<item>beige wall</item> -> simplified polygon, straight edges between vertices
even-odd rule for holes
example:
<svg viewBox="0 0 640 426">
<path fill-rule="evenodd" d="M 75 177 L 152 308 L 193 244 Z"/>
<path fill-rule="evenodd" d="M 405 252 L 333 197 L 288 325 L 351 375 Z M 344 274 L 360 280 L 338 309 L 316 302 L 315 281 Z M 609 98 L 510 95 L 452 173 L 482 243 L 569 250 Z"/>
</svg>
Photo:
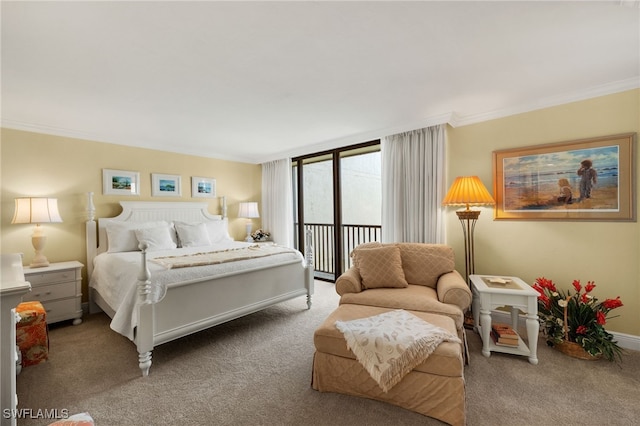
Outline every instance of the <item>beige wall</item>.
<svg viewBox="0 0 640 426">
<path fill-rule="evenodd" d="M 509 221 L 494 221 L 492 208 L 483 208 L 475 229 L 475 255 L 476 273 L 519 276 L 530 284 L 539 276 L 547 277 L 563 288 L 569 289 L 574 278 L 583 281 L 594 280 L 597 286 L 593 294 L 600 300 L 620 296 L 625 306 L 611 313 L 621 315 L 608 323 L 607 330 L 640 336 L 640 227 L 637 222 Z M 491 192 L 493 186 L 492 165 L 492 151 L 519 147 L 640 131 L 640 89 L 621 93 L 457 128 L 448 128 L 448 185 L 459 175 L 478 175 Z M 448 242 L 455 248 L 457 269 L 464 273 L 464 251 L 461 227 L 454 209 L 447 211 L 446 233 Z M 636 173 L 636 195 L 640 187 Z M 636 146 L 636 167 L 639 154 Z"/>
<path fill-rule="evenodd" d="M 33 255 L 30 239 L 31 225 L 11 225 L 14 197 L 30 195 L 58 197 L 64 223 L 45 225 L 49 239 L 45 253 L 51 261 L 78 259 L 85 264 L 84 222 L 86 218 L 86 192 L 94 191 L 97 217 L 107 217 L 119 214 L 118 197 L 102 195 L 102 168 L 139 171 L 141 175 L 141 195 L 134 200 L 164 200 L 151 197 L 151 173 L 180 174 L 183 181 L 182 200 L 190 200 L 190 176 L 216 177 L 218 194 L 227 196 L 232 235 L 238 240 L 244 236 L 244 223 L 236 218 L 238 201 L 261 200 L 261 166 L 163 152 L 12 130 L 2 129 L 1 150 L 1 252 L 24 252 L 28 264 Z M 617 310 L 621 317 L 610 320 L 607 329 L 640 336 L 640 228 L 637 222 L 494 221 L 491 208 L 484 208 L 476 227 L 476 273 L 515 275 L 530 283 L 538 276 L 545 276 L 568 288 L 573 279 L 596 280 L 595 296 L 601 299 L 620 296 L 625 306 Z M 492 151 L 496 150 L 600 136 L 640 131 L 640 90 L 626 92 L 448 130 L 448 185 L 458 175 L 478 175 L 488 188 L 492 190 Z M 453 209 L 447 211 L 446 236 L 456 252 L 457 270 L 464 272 L 462 229 Z M 210 213 L 219 214 L 219 201 L 210 201 Z M 86 295 L 86 277 L 83 284 Z"/>
<path fill-rule="evenodd" d="M 50 262 L 76 260 L 86 265 L 85 242 L 85 231 L 87 192 L 93 191 L 97 217 L 112 217 L 122 211 L 118 203 L 121 199 L 136 201 L 209 201 L 209 213 L 221 214 L 219 199 L 191 198 L 191 176 L 215 177 L 218 195 L 227 197 L 228 212 L 232 237 L 242 240 L 245 234 L 244 219 L 237 219 L 238 201 L 261 201 L 261 166 L 257 165 L 184 155 L 69 138 L 7 129 L 2 129 L 0 146 L 1 162 L 1 197 L 0 248 L 3 253 L 22 252 L 25 256 L 25 264 L 30 263 L 34 255 L 31 241 L 32 225 L 11 225 L 14 207 L 14 198 L 25 196 L 45 196 L 58 198 L 59 209 L 64 223 L 43 225 L 48 238 L 45 253 Z M 141 184 L 140 197 L 102 196 L 102 168 L 140 172 Z M 151 173 L 176 174 L 182 177 L 182 198 L 151 197 Z M 86 302 L 87 284 L 85 268 L 83 284 L 83 297 Z M 254 223 L 254 229 L 261 225 L 257 219 Z"/>
</svg>

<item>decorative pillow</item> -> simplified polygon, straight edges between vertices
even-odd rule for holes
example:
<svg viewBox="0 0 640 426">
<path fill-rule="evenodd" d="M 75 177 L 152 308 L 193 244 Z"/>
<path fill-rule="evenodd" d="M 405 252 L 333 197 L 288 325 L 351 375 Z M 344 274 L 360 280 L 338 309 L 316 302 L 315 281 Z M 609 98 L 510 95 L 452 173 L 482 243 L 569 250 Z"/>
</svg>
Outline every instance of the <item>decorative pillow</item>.
<svg viewBox="0 0 640 426">
<path fill-rule="evenodd" d="M 383 246 L 375 248 L 359 248 L 353 251 L 353 255 L 354 263 L 357 268 L 362 279 L 362 284 L 365 289 L 379 288 L 406 288 L 408 284 L 405 278 L 400 255 L 400 249 L 395 246 Z"/>
<path fill-rule="evenodd" d="M 175 249 L 178 245 L 171 239 L 171 233 L 175 232 L 171 226 L 167 225 L 159 227 L 138 229 L 137 228 L 134 232 L 139 243 L 138 246 L 144 242 L 148 244 L 147 250 L 150 251 L 170 249 Z"/>
<path fill-rule="evenodd" d="M 174 225 L 176 229 L 181 247 L 191 247 L 210 246 L 211 242 L 209 238 L 206 225 L 203 223 L 187 224 L 185 223 L 175 222 Z"/>
<path fill-rule="evenodd" d="M 168 222 L 163 221 L 143 222 L 124 222 L 110 221 L 105 226 L 108 243 L 108 252 L 112 253 L 116 252 L 139 251 L 138 247 L 139 243 L 134 230 L 139 229 L 150 228 L 164 226 L 169 226 Z"/>
<path fill-rule="evenodd" d="M 207 229 L 209 238 L 212 243 L 216 243 L 228 241 L 233 241 L 228 232 L 228 222 L 226 218 L 219 221 L 213 221 L 205 222 Z"/>
</svg>

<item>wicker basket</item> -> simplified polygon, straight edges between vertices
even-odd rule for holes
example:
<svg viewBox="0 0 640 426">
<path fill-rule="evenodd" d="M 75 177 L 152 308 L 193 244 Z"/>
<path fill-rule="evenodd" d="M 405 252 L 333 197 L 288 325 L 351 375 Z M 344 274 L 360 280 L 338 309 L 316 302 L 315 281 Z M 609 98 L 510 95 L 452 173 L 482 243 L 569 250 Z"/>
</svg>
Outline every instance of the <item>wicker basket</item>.
<svg viewBox="0 0 640 426">
<path fill-rule="evenodd" d="M 587 360 L 599 360 L 602 355 L 594 356 L 590 354 L 578 343 L 564 340 L 560 343 L 554 342 L 553 347 L 559 351 L 569 356 L 580 359 Z"/>
<path fill-rule="evenodd" d="M 553 345 L 554 348 L 563 353 L 572 357 L 585 360 L 599 360 L 601 357 L 601 355 L 594 356 L 587 352 L 580 344 L 575 342 L 569 341 L 568 330 L 567 311 L 567 307 L 565 304 L 564 311 L 564 322 L 565 338 L 561 343 L 554 342 Z M 566 301 L 569 302 L 569 296 Z"/>
</svg>

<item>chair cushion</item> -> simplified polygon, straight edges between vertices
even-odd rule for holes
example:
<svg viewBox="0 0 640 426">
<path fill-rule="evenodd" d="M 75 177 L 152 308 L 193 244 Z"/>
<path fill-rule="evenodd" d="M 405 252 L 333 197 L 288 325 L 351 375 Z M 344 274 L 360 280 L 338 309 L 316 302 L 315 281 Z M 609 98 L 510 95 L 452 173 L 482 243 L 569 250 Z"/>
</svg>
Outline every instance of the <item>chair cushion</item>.
<svg viewBox="0 0 640 426">
<path fill-rule="evenodd" d="M 455 269 L 455 261 L 453 249 L 447 245 L 437 244 L 407 243 L 399 243 L 395 244 L 400 248 L 401 259 L 405 277 L 408 283 L 428 286 L 436 289 L 438 278 L 442 275 Z"/>
<path fill-rule="evenodd" d="M 340 305 L 347 304 L 370 306 L 392 309 L 404 309 L 412 311 L 428 312 L 449 317 L 454 320 L 455 325 L 457 329 L 461 329 L 463 325 L 464 315 L 459 306 L 443 303 L 438 300 L 436 291 L 432 288 L 427 286 L 410 284 L 400 292 L 396 289 L 388 288 L 369 289 L 358 293 L 346 293 L 341 296 Z"/>
<path fill-rule="evenodd" d="M 373 248 L 361 248 L 353 252 L 354 265 L 357 267 L 362 279 L 362 286 L 366 289 L 380 288 L 384 287 L 391 288 L 406 288 L 408 284 L 405 277 L 399 248 L 394 246 L 385 246 Z"/>
</svg>

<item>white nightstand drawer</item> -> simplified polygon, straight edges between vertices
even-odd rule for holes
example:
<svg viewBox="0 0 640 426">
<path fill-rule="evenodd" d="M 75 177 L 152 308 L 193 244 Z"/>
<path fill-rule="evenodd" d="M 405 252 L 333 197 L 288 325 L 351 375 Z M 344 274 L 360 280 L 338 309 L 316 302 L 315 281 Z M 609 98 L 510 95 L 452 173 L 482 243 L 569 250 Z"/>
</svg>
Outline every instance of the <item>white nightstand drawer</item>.
<svg viewBox="0 0 640 426">
<path fill-rule="evenodd" d="M 41 301 L 47 313 L 47 324 L 68 319 L 73 319 L 73 325 L 82 323 L 82 307 L 81 303 L 82 293 L 82 277 L 81 272 L 84 265 L 78 261 L 54 262 L 48 266 L 36 268 L 24 267 L 25 280 L 31 284 L 32 290 L 23 300 L 28 301 Z"/>
<path fill-rule="evenodd" d="M 63 319 L 70 319 L 70 313 L 76 312 L 76 298 L 71 299 L 57 300 L 58 301 L 46 302 L 42 303 L 44 308 L 46 312 L 46 319 L 47 323 L 51 323 L 56 322 Z"/>
<path fill-rule="evenodd" d="M 23 297 L 23 301 L 30 301 L 37 300 L 43 302 L 51 300 L 66 298 L 76 296 L 76 284 L 74 280 L 66 283 L 47 285 L 36 287 L 32 287 L 32 291 Z"/>
<path fill-rule="evenodd" d="M 49 284 L 57 282 L 70 281 L 76 279 L 76 270 L 64 270 L 66 271 L 61 271 L 45 273 L 30 273 L 28 276 L 28 281 L 33 285 L 31 286 L 42 284 Z"/>
</svg>

